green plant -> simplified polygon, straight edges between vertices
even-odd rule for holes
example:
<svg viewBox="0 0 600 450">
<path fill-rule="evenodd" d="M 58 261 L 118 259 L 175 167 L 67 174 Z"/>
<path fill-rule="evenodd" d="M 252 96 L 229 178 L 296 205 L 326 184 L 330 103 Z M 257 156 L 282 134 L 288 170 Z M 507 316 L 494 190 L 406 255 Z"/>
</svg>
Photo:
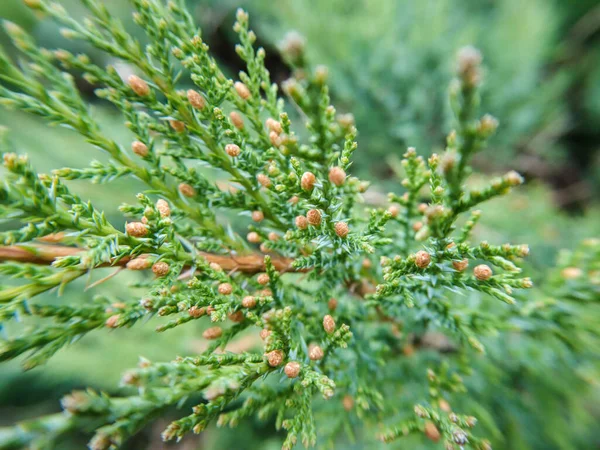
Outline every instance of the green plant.
<svg viewBox="0 0 600 450">
<path fill-rule="evenodd" d="M 65 411 L 0 430 L 0 448 L 52 448 L 59 437 L 73 430 L 96 430 L 89 447 L 96 449 L 115 448 L 171 405 L 184 407 L 188 413 L 171 423 L 162 434 L 166 441 L 202 431 L 212 422 L 232 426 L 251 415 L 270 420 L 288 432 L 282 447 L 291 448 L 299 438 L 305 446 L 316 444 L 318 428 L 323 440 L 332 439 L 355 418 L 363 424 L 356 437 L 389 441 L 410 433 L 444 443 L 447 448 L 491 449 L 491 443 L 474 432 L 475 417 L 453 411 L 462 404 L 475 408 L 489 431 L 495 428 L 488 412 L 464 395 L 469 379 L 492 369 L 477 356 L 485 351 L 483 336 L 495 333 L 520 333 L 534 343 L 536 330 L 516 303 L 520 289 L 533 287 L 519 266 L 529 251 L 527 245 L 473 243 L 470 235 L 480 216 L 477 205 L 504 194 L 524 180 L 513 171 L 479 189 L 465 189 L 472 156 L 482 149 L 499 124 L 491 115 L 478 116 L 481 53 L 469 46 L 459 52 L 457 76 L 449 89 L 456 127 L 448 136 L 446 151 L 425 161 L 411 148 L 403 154 L 403 194 L 390 193 L 387 208 L 363 204 L 368 183 L 350 175 L 357 131 L 347 120 L 338 120 L 329 98 L 326 68 L 308 66 L 302 41 L 292 35 L 283 48 L 294 75 L 282 87 L 298 117 L 293 124 L 264 65 L 265 51 L 253 47 L 256 36 L 248 27 L 248 15 L 239 9 L 234 29 L 241 39 L 236 51 L 247 66 L 235 83 L 221 72 L 181 1 L 133 0 L 135 22 L 146 32 L 149 44 L 143 48 L 98 0 L 82 0 L 92 15 L 80 24 L 59 3 L 31 0 L 25 3 L 62 24 L 65 38 L 80 40 L 127 63 L 133 73 L 124 78 L 114 67 L 98 67 L 87 56 L 41 48 L 21 29 L 8 21 L 4 26 L 24 58 L 17 64 L 0 55 L 0 104 L 42 117 L 51 124 L 67 126 L 110 156 L 109 162 L 93 162 L 86 169 L 62 168 L 50 174 L 37 174 L 27 158 L 9 151 L 4 154 L 5 182 L 0 193 L 2 218 L 23 224 L 1 233 L 0 272 L 11 283 L 0 290 L 0 319 L 11 335 L 0 346 L 0 360 L 23 356 L 26 369 L 38 366 L 68 344 L 94 330 L 132 327 L 142 319 L 156 319 L 158 332 L 205 322 L 206 351 L 165 363 L 145 360 L 122 377 L 129 395 L 111 396 L 90 390 L 74 392 L 61 401 Z M 120 212 L 133 220 L 121 228 L 73 191 L 69 180 L 88 180 L 101 185 L 128 176 L 147 184 L 136 205 L 122 204 Z M 153 272 L 132 285 L 131 295 L 99 294 L 91 304 L 37 301 L 41 293 L 68 290 L 74 280 L 108 269 L 114 277 L 124 270 Z M 109 137 L 75 87 L 69 71 L 80 71 L 91 84 L 103 86 L 95 92 L 119 111 L 132 135 L 131 152 Z M 540 315 L 531 320 L 563 339 L 572 338 L 557 317 Z M 593 327 L 585 326 L 570 341 L 596 338 Z M 250 231 L 244 240 L 239 234 L 238 214 Z M 177 85 L 187 78 L 195 88 L 180 92 Z M 596 271 L 597 244 L 588 244 L 595 251 L 589 271 Z M 587 310 L 573 309 L 569 317 L 582 317 Z M 107 277 L 91 282 L 98 290 Z M 222 351 L 234 342 L 239 351 Z M 594 293 L 594 279 L 585 285 Z M 14 324 L 20 318 L 29 328 Z"/>
</svg>

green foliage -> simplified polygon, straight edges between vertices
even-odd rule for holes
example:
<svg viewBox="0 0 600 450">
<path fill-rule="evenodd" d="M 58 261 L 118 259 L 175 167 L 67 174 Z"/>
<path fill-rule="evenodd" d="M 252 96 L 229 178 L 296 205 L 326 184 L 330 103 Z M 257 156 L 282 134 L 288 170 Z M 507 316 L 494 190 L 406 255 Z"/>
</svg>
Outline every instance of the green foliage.
<svg viewBox="0 0 600 450">
<path fill-rule="evenodd" d="M 90 17 L 77 21 L 60 4 L 43 0 L 27 0 L 28 5 L 61 25 L 64 38 L 80 41 L 128 65 L 103 67 L 84 54 L 40 47 L 23 29 L 8 21 L 4 27 L 20 53 L 18 61 L 0 53 L 0 104 L 41 117 L 50 124 L 67 127 L 108 156 L 84 168 L 64 167 L 47 174 L 37 174 L 28 158 L 11 152 L 11 142 L 3 142 L 5 170 L 0 213 L 12 227 L 1 233 L 3 258 L 0 273 L 7 282 L 0 291 L 0 319 L 9 336 L 0 344 L 0 361 L 22 357 L 26 370 L 41 365 L 67 345 L 95 330 L 137 327 L 149 320 L 160 334 L 204 323 L 205 348 L 199 354 L 159 363 L 145 359 L 123 376 L 124 395 L 110 395 L 92 390 L 74 392 L 62 400 L 63 412 L 0 429 L 0 448 L 55 448 L 63 435 L 78 430 L 94 430 L 90 449 L 125 447 L 128 439 L 171 406 L 185 411 L 161 433 L 165 441 L 204 431 L 211 423 L 232 427 L 252 417 L 271 421 L 277 430 L 286 430 L 282 448 L 335 441 L 342 432 L 369 445 L 402 437 L 418 443 L 423 435 L 447 448 L 490 449 L 490 440 L 508 448 L 575 448 L 578 432 L 567 438 L 547 392 L 572 405 L 569 418 L 586 432 L 583 400 L 596 374 L 598 276 L 600 257 L 598 241 L 590 240 L 562 262 L 561 271 L 527 297 L 522 290 L 534 285 L 522 268 L 528 245 L 495 244 L 473 237 L 481 203 L 506 194 L 524 180 L 514 171 L 476 188 L 467 187 L 473 157 L 483 150 L 499 124 L 491 115 L 479 115 L 482 54 L 471 46 L 461 49 L 449 94 L 455 129 L 447 135 L 445 152 L 425 160 L 409 147 L 400 165 L 402 192 L 390 193 L 387 208 L 365 202 L 368 183 L 352 176 L 357 131 L 347 116 L 338 118 L 330 100 L 326 68 L 310 66 L 301 37 L 290 35 L 282 50 L 293 76 L 283 84 L 284 100 L 265 66 L 266 50 L 254 47 L 256 37 L 243 10 L 236 12 L 237 53 L 246 66 L 235 83 L 219 67 L 182 1 L 134 0 L 134 22 L 144 31 L 148 44 L 144 47 L 98 0 L 82 0 Z M 119 213 L 132 220 L 124 225 L 75 193 L 72 181 L 88 180 L 102 188 L 121 179 L 133 179 L 145 186 L 134 204 L 122 204 Z M 92 284 L 97 289 L 110 277 L 148 269 L 154 273 L 117 294 L 107 289 L 92 302 L 46 302 L 40 293 L 76 289 L 84 276 L 106 270 L 112 273 Z M 107 131 L 75 86 L 72 70 L 97 87 L 96 96 L 112 104 L 132 136 L 131 152 Z M 572 389 L 565 391 L 547 377 L 548 366 L 561 371 Z M 515 377 L 531 388 L 535 407 L 522 400 Z M 514 431 L 515 409 L 529 434 Z M 496 390 L 504 392 L 505 401 L 497 404 Z M 551 352 L 540 362 L 535 352 Z M 245 225 L 249 232 L 245 239 L 239 234 Z M 544 410 L 544 422 L 534 416 Z"/>
</svg>

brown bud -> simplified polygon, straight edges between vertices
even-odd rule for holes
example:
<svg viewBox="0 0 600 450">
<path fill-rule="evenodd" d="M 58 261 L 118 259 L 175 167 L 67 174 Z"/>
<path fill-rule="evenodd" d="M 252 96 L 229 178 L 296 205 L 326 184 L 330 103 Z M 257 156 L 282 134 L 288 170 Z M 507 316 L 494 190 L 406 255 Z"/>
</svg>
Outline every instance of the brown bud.
<svg viewBox="0 0 600 450">
<path fill-rule="evenodd" d="M 352 410 L 354 406 L 354 401 L 353 397 L 349 395 L 345 395 L 342 400 L 342 404 L 345 411 L 349 411 L 348 412 Z"/>
<path fill-rule="evenodd" d="M 242 306 L 250 309 L 255 307 L 257 302 L 256 303 L 256 299 L 252 296 L 245 296 L 242 300 Z"/>
<path fill-rule="evenodd" d="M 237 93 L 242 99 L 246 100 L 250 98 L 251 97 L 251 93 L 248 87 L 243 83 L 238 81 L 234 83 L 234 87 Z"/>
<path fill-rule="evenodd" d="M 238 157 L 240 153 L 240 149 L 238 145 L 232 143 L 225 145 L 225 150 L 228 155 L 232 157 Z"/>
<path fill-rule="evenodd" d="M 315 175 L 311 172 L 306 172 L 302 175 L 301 180 L 301 187 L 303 190 L 310 191 L 312 190 L 316 181 L 316 179 Z"/>
<path fill-rule="evenodd" d="M 264 187 L 269 188 L 272 184 L 271 180 L 270 179 L 267 175 L 261 173 L 257 175 L 257 181 Z"/>
<path fill-rule="evenodd" d="M 191 89 L 187 91 L 187 96 L 188 100 L 193 107 L 200 110 L 204 108 L 206 104 L 206 102 L 204 98 L 201 94 L 194 90 Z"/>
<path fill-rule="evenodd" d="M 423 222 L 419 221 L 416 221 L 412 226 L 412 227 L 415 232 L 417 232 L 422 229 L 423 225 Z"/>
<path fill-rule="evenodd" d="M 220 326 L 216 326 L 207 329 L 203 332 L 203 336 L 205 339 L 212 340 L 219 338 L 222 334 L 222 330 Z"/>
<path fill-rule="evenodd" d="M 440 399 L 438 402 L 439 406 L 441 410 L 448 413 L 451 412 L 451 407 L 449 403 L 445 400 L 444 399 Z"/>
<path fill-rule="evenodd" d="M 434 442 L 440 441 L 439 440 L 441 436 L 441 435 L 435 424 L 429 421 L 428 420 L 425 424 L 424 429 L 424 433 L 427 437 L 428 438 Z"/>
<path fill-rule="evenodd" d="M 423 214 L 427 211 L 428 207 L 429 206 L 425 203 L 420 203 L 417 208 L 419 213 Z"/>
<path fill-rule="evenodd" d="M 260 243 L 262 240 L 258 233 L 256 232 L 250 232 L 249 234 L 248 232 L 247 238 L 248 242 L 253 243 Z"/>
<path fill-rule="evenodd" d="M 264 220 L 264 214 L 262 211 L 258 210 L 254 211 L 253 211 L 251 215 L 253 221 L 258 222 L 262 222 L 260 221 Z"/>
<path fill-rule="evenodd" d="M 139 77 L 135 75 L 129 75 L 128 82 L 132 90 L 139 96 L 144 97 L 150 94 L 150 88 L 146 82 Z"/>
<path fill-rule="evenodd" d="M 315 209 L 312 209 L 308 211 L 307 215 L 307 219 L 309 224 L 315 226 L 319 226 L 321 223 L 321 215 L 320 211 Z"/>
<path fill-rule="evenodd" d="M 309 358 L 312 360 L 320 360 L 324 357 L 324 353 L 321 347 L 317 345 L 311 345 L 309 348 Z"/>
<path fill-rule="evenodd" d="M 480 281 L 484 281 L 489 280 L 493 273 L 491 268 L 485 264 L 481 264 L 481 265 L 476 266 L 473 271 L 475 278 Z"/>
<path fill-rule="evenodd" d="M 179 190 L 182 195 L 186 197 L 194 197 L 196 194 L 196 190 L 190 185 L 186 183 L 180 183 L 178 187 Z"/>
<path fill-rule="evenodd" d="M 272 351 L 267 353 L 266 355 L 268 363 L 271 367 L 277 367 L 282 364 L 284 359 L 284 355 L 282 350 L 274 350 Z"/>
<path fill-rule="evenodd" d="M 334 298 L 330 298 L 328 302 L 328 308 L 331 312 L 332 311 L 336 310 L 338 303 L 336 299 Z"/>
<path fill-rule="evenodd" d="M 238 310 L 232 313 L 228 314 L 228 318 L 233 322 L 238 323 L 242 322 L 245 318 L 243 312 Z"/>
<path fill-rule="evenodd" d="M 154 274 L 158 277 L 162 277 L 168 274 L 170 268 L 169 264 L 163 261 L 159 261 L 152 266 L 152 270 Z"/>
<path fill-rule="evenodd" d="M 132 270 L 143 270 L 147 269 L 151 266 L 151 262 L 146 258 L 142 257 L 138 257 L 134 259 L 127 262 L 126 267 L 127 269 Z"/>
<path fill-rule="evenodd" d="M 230 295 L 232 292 L 232 285 L 229 283 L 221 283 L 220 285 L 219 283 L 218 290 L 219 294 L 224 295 Z"/>
<path fill-rule="evenodd" d="M 209 267 L 213 270 L 217 272 L 221 272 L 223 270 L 221 266 L 217 263 L 215 262 L 211 262 L 209 265 Z"/>
<path fill-rule="evenodd" d="M 201 308 L 197 306 L 193 306 L 188 309 L 188 313 L 191 317 L 198 318 L 206 314 L 206 308 L 202 307 Z"/>
<path fill-rule="evenodd" d="M 181 121 L 177 120 L 170 120 L 169 123 L 172 129 L 180 133 L 184 131 L 185 129 L 185 123 Z"/>
<path fill-rule="evenodd" d="M 274 232 L 270 232 L 268 235 L 269 240 L 272 241 L 277 241 L 279 240 L 279 236 L 278 234 Z"/>
<path fill-rule="evenodd" d="M 156 203 L 156 209 L 158 210 L 161 217 L 169 217 L 171 213 L 169 204 L 166 200 L 162 199 L 159 199 Z"/>
<path fill-rule="evenodd" d="M 128 235 L 135 237 L 143 237 L 147 235 L 148 233 L 148 228 L 141 222 L 130 222 L 126 224 L 126 231 Z"/>
<path fill-rule="evenodd" d="M 330 315 L 325 315 L 323 319 L 323 327 L 327 334 L 331 334 L 335 331 L 336 325 L 334 320 L 332 316 Z"/>
<path fill-rule="evenodd" d="M 336 234 L 341 238 L 346 238 L 349 232 L 349 228 L 346 222 L 337 222 L 334 227 L 335 231 Z"/>
<path fill-rule="evenodd" d="M 339 186 L 343 185 L 346 177 L 346 173 L 345 172 L 342 168 L 338 167 L 334 167 L 330 169 L 328 176 L 330 182 L 337 186 Z"/>
<path fill-rule="evenodd" d="M 515 171 L 510 171 L 503 177 L 510 186 L 517 186 L 523 183 L 524 180 L 523 180 L 522 176 Z"/>
<path fill-rule="evenodd" d="M 297 196 L 292 196 L 289 201 L 291 204 L 296 205 L 299 201 L 299 197 Z"/>
<path fill-rule="evenodd" d="M 282 139 L 279 134 L 274 131 L 271 131 L 269 134 L 269 139 L 271 143 L 274 147 L 279 147 L 282 143 Z"/>
<path fill-rule="evenodd" d="M 297 216 L 295 220 L 295 223 L 298 229 L 303 230 L 305 230 L 308 226 L 308 219 L 304 216 Z"/>
<path fill-rule="evenodd" d="M 460 261 L 452 261 L 452 265 L 455 270 L 459 272 L 462 272 L 466 270 L 469 264 L 469 263 L 468 259 L 464 259 Z"/>
<path fill-rule="evenodd" d="M 430 264 L 431 260 L 430 254 L 424 251 L 420 251 L 416 253 L 415 258 L 415 264 L 418 268 L 422 269 L 427 267 Z"/>
<path fill-rule="evenodd" d="M 284 368 L 284 371 L 288 378 L 295 378 L 299 375 L 301 368 L 301 364 L 295 361 L 292 361 L 287 363 Z"/>
<path fill-rule="evenodd" d="M 388 209 L 388 211 L 391 215 L 394 219 L 395 218 L 399 215 L 400 209 L 397 205 L 391 205 Z"/>
<path fill-rule="evenodd" d="M 105 322 L 105 326 L 109 328 L 115 328 L 118 326 L 118 322 L 120 318 L 120 316 L 121 315 L 117 314 L 109 317 Z"/>
<path fill-rule="evenodd" d="M 141 157 L 145 157 L 148 156 L 149 152 L 148 147 L 143 143 L 139 141 L 133 141 L 131 145 L 132 151 L 137 155 Z"/>
<path fill-rule="evenodd" d="M 230 114 L 230 119 L 232 123 L 236 128 L 240 130 L 244 129 L 244 122 L 241 115 L 237 112 L 233 110 Z"/>
<path fill-rule="evenodd" d="M 263 286 L 268 284 L 270 280 L 269 275 L 265 273 L 262 273 L 258 275 L 257 280 L 258 283 Z"/>
<path fill-rule="evenodd" d="M 261 339 L 264 340 L 266 340 L 271 333 L 271 331 L 267 329 L 262 329 L 259 334 Z"/>
<path fill-rule="evenodd" d="M 271 118 L 266 119 L 266 125 L 269 130 L 274 132 L 278 134 L 281 134 L 283 130 L 280 122 L 277 121 Z"/>
</svg>

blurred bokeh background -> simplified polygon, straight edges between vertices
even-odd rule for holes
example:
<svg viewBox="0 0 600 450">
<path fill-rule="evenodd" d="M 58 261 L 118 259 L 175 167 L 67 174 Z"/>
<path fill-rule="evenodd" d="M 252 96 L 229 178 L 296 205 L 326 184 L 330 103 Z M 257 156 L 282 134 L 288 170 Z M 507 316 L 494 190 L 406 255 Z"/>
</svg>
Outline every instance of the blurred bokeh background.
<svg viewBox="0 0 600 450">
<path fill-rule="evenodd" d="M 349 0 L 189 0 L 189 6 L 215 56 L 233 78 L 243 66 L 234 51 L 235 35 L 231 29 L 237 7 L 248 9 L 259 44 L 268 51 L 267 65 L 276 83 L 285 80 L 289 73 L 278 54 L 277 44 L 292 29 L 306 36 L 308 57 L 313 63 L 328 65 L 333 103 L 340 113 L 353 112 L 360 134 L 354 174 L 375 181 L 373 191 L 399 190 L 395 169 L 406 146 L 414 146 L 424 155 L 443 150 L 444 137 L 452 125 L 447 96 L 457 50 L 468 43 L 479 48 L 484 55 L 485 75 L 481 111 L 493 114 L 501 123 L 490 149 L 478 156 L 474 162 L 481 174 L 499 174 L 515 168 L 526 176 L 526 186 L 510 197 L 486 205 L 479 233 L 491 242 L 529 242 L 532 251 L 530 272 L 543 274 L 554 264 L 561 248 L 574 248 L 579 240 L 600 235 L 600 5 L 597 0 Z M 58 398 L 73 388 L 89 385 L 114 392 L 122 372 L 136 363 L 138 355 L 163 361 L 201 348 L 200 333 L 190 325 L 157 337 L 151 324 L 136 329 L 92 335 L 60 352 L 46 367 L 23 374 L 18 363 L 3 364 L 0 373 L 0 425 L 58 409 Z M 64 166 L 83 167 L 102 156 L 69 130 L 55 129 L 25 114 L 0 110 L 0 126 L 18 151 L 27 153 L 40 172 Z M 31 13 L 19 0 L 0 0 L 0 17 L 16 22 L 35 35 L 42 46 L 88 52 L 84 46 L 61 38 L 57 26 Z M 140 186 L 130 182 L 117 182 L 104 186 L 75 184 L 77 191 L 117 222 L 124 220 L 115 207 L 122 202 L 132 203 Z M 203 437 L 184 443 L 182 448 L 279 448 L 269 424 L 247 424 L 238 435 L 254 436 L 241 446 L 228 441 L 228 436 L 210 431 Z M 93 105 L 95 115 L 113 137 L 126 145 L 131 139 L 117 112 L 94 97 L 95 87 L 78 78 L 78 87 Z M 131 33 L 143 40 L 142 32 L 133 25 L 129 3 L 122 0 L 104 0 L 114 13 L 130 26 Z M 128 448 L 164 448 L 158 440 L 160 425 L 145 431 Z M 539 442 L 523 442 L 511 448 L 531 449 L 574 448 Z M 72 14 L 83 17 L 86 13 L 77 0 L 60 1 Z M 69 290 L 63 295 L 84 302 L 98 292 Z M 126 280 L 101 285 L 118 297 Z M 89 56 L 104 64 L 115 64 L 105 55 L 92 51 Z M 83 448 L 83 441 L 65 443 L 63 448 Z M 0 35 L 1 44 L 11 50 L 5 35 Z M 598 448 L 598 439 L 582 440 Z"/>
</svg>

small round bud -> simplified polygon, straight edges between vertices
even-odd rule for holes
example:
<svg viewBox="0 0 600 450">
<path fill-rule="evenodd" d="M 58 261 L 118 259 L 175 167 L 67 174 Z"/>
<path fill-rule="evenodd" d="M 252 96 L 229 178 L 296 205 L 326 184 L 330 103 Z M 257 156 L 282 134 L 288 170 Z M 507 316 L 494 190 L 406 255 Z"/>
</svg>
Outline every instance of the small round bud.
<svg viewBox="0 0 600 450">
<path fill-rule="evenodd" d="M 307 212 L 307 217 L 306 215 L 309 224 L 315 226 L 319 226 L 321 223 L 321 215 L 320 211 L 315 209 L 312 209 Z"/>
<path fill-rule="evenodd" d="M 258 210 L 254 211 L 253 211 L 251 215 L 253 221 L 258 222 L 262 222 L 260 221 L 264 220 L 264 214 L 262 211 Z"/>
<path fill-rule="evenodd" d="M 345 172 L 342 168 L 338 167 L 334 167 L 330 169 L 328 176 L 330 182 L 337 186 L 339 186 L 343 185 L 346 177 L 346 173 Z"/>
<path fill-rule="evenodd" d="M 460 430 L 455 430 L 453 433 L 453 439 L 456 444 L 461 446 L 465 445 L 468 441 L 468 439 L 467 435 L 464 431 L 459 429 Z"/>
<path fill-rule="evenodd" d="M 139 96 L 144 97 L 150 95 L 150 88 L 146 82 L 146 81 L 135 75 L 129 75 L 128 82 L 132 90 Z"/>
<path fill-rule="evenodd" d="M 141 157 L 145 157 L 148 156 L 149 152 L 148 147 L 143 143 L 139 141 L 134 141 L 131 145 L 132 151 L 137 155 Z"/>
<path fill-rule="evenodd" d="M 415 258 L 415 264 L 418 268 L 423 269 L 429 266 L 431 259 L 430 254 L 424 251 L 420 251 L 416 253 Z"/>
<path fill-rule="evenodd" d="M 271 187 L 272 183 L 270 179 L 267 175 L 261 173 L 257 175 L 257 180 L 262 186 L 267 188 Z"/>
<path fill-rule="evenodd" d="M 245 317 L 243 313 L 243 312 L 238 310 L 232 313 L 228 314 L 228 318 L 233 322 L 236 323 L 240 323 L 244 321 Z"/>
<path fill-rule="evenodd" d="M 129 270 L 143 270 L 147 269 L 151 266 L 151 262 L 146 258 L 142 257 L 138 257 L 134 259 L 127 262 L 126 267 Z"/>
<path fill-rule="evenodd" d="M 244 122 L 242 117 L 238 112 L 234 111 L 233 110 L 230 114 L 230 120 L 231 122 L 237 129 L 242 130 L 244 129 Z"/>
<path fill-rule="evenodd" d="M 328 69 L 325 65 L 320 65 L 315 68 L 315 80 L 318 84 L 322 85 L 326 83 L 328 76 Z"/>
<path fill-rule="evenodd" d="M 316 179 L 315 175 L 311 172 L 306 172 L 302 175 L 301 180 L 301 187 L 303 190 L 310 191 L 314 188 L 314 185 L 316 181 Z"/>
<path fill-rule="evenodd" d="M 413 231 L 417 232 L 421 230 L 424 224 L 420 221 L 416 221 L 412 226 Z"/>
<path fill-rule="evenodd" d="M 172 129 L 179 133 L 183 132 L 185 129 L 185 123 L 181 121 L 177 120 L 170 120 L 169 123 Z"/>
<path fill-rule="evenodd" d="M 429 206 L 425 203 L 420 203 L 417 208 L 418 212 L 422 214 L 423 214 L 427 211 L 428 207 Z"/>
<path fill-rule="evenodd" d="M 299 201 L 299 197 L 297 196 L 292 196 L 289 201 L 291 204 L 296 205 Z"/>
<path fill-rule="evenodd" d="M 179 192 L 184 196 L 187 197 L 194 197 L 196 194 L 196 190 L 190 185 L 186 183 L 180 183 L 178 187 Z"/>
<path fill-rule="evenodd" d="M 314 361 L 316 360 L 320 360 L 324 357 L 324 353 L 321 347 L 317 345 L 311 345 L 309 349 L 309 358 Z"/>
<path fill-rule="evenodd" d="M 295 223 L 297 228 L 301 230 L 305 230 L 308 227 L 309 223 L 307 217 L 303 216 L 297 216 L 295 219 Z"/>
<path fill-rule="evenodd" d="M 336 119 L 338 123 L 341 127 L 345 129 L 349 129 L 350 127 L 354 126 L 355 122 L 355 120 L 354 115 L 350 113 L 345 113 L 347 114 L 339 114 Z"/>
<path fill-rule="evenodd" d="M 163 261 L 159 261 L 152 266 L 152 270 L 154 274 L 158 277 L 162 277 L 168 274 L 170 269 L 170 268 L 169 264 Z"/>
<path fill-rule="evenodd" d="M 232 292 L 232 285 L 229 283 L 221 283 L 220 285 L 219 283 L 218 290 L 219 294 L 224 295 L 230 295 Z"/>
<path fill-rule="evenodd" d="M 250 98 L 251 97 L 251 93 L 248 87 L 243 83 L 238 81 L 234 83 L 234 87 L 237 93 L 242 99 L 246 100 Z"/>
<path fill-rule="evenodd" d="M 283 362 L 284 358 L 284 355 L 282 350 L 274 350 L 266 354 L 268 363 L 271 367 L 276 367 L 280 366 Z"/>
<path fill-rule="evenodd" d="M 271 332 L 270 330 L 266 329 L 262 329 L 259 334 L 261 339 L 264 340 L 265 340 L 270 336 Z"/>
<path fill-rule="evenodd" d="M 277 134 L 281 134 L 283 130 L 281 123 L 269 117 L 266 121 L 266 125 L 269 130 L 276 133 Z"/>
<path fill-rule="evenodd" d="M 523 179 L 522 176 L 515 171 L 509 171 L 504 177 L 507 183 L 511 186 L 517 186 L 523 183 Z"/>
<path fill-rule="evenodd" d="M 482 264 L 475 267 L 473 272 L 476 279 L 480 281 L 484 281 L 489 280 L 493 273 L 492 274 L 492 269 L 488 266 L 484 264 Z"/>
<path fill-rule="evenodd" d="M 327 334 L 332 334 L 335 330 L 336 325 L 334 320 L 332 316 L 330 315 L 325 315 L 323 319 L 323 327 Z"/>
<path fill-rule="evenodd" d="M 217 263 L 215 262 L 211 262 L 209 265 L 209 267 L 213 270 L 217 272 L 221 272 L 223 270 L 221 266 Z"/>
<path fill-rule="evenodd" d="M 305 39 L 302 35 L 295 31 L 289 31 L 285 36 L 283 40 L 280 44 L 280 47 L 282 54 L 292 62 L 296 62 L 300 61 L 304 53 L 305 47 Z"/>
<path fill-rule="evenodd" d="M 257 278 L 257 282 L 261 285 L 266 285 L 269 283 L 270 279 L 269 275 L 265 273 L 260 273 Z"/>
<path fill-rule="evenodd" d="M 429 421 L 428 420 L 425 424 L 424 429 L 424 433 L 431 441 L 435 442 L 439 441 L 441 435 L 435 424 Z"/>
<path fill-rule="evenodd" d="M 400 209 L 397 205 L 391 205 L 388 209 L 388 211 L 391 215 L 394 219 L 395 218 L 399 215 Z"/>
<path fill-rule="evenodd" d="M 117 328 L 119 319 L 120 319 L 120 315 L 118 314 L 117 314 L 109 317 L 105 322 L 105 326 L 109 328 Z"/>
<path fill-rule="evenodd" d="M 260 236 L 257 232 L 250 232 L 249 234 L 248 232 L 247 238 L 248 242 L 256 244 L 261 242 L 262 240 Z"/>
<path fill-rule="evenodd" d="M 230 143 L 225 146 L 225 150 L 228 155 L 232 157 L 236 157 L 239 156 L 240 152 L 240 149 L 238 145 Z"/>
<path fill-rule="evenodd" d="M 171 213 L 169 203 L 163 199 L 159 199 L 156 203 L 156 209 L 158 210 L 161 217 L 169 217 Z"/>
<path fill-rule="evenodd" d="M 583 275 L 583 271 L 579 268 L 575 267 L 567 267 L 561 271 L 561 275 L 563 279 L 570 280 L 577 279 Z"/>
<path fill-rule="evenodd" d="M 202 316 L 206 314 L 206 308 L 202 307 L 202 308 L 197 306 L 193 306 L 188 309 L 188 313 L 191 317 L 196 318 L 202 317 Z"/>
<path fill-rule="evenodd" d="M 256 299 L 252 296 L 245 296 L 242 300 L 242 306 L 249 309 L 254 308 L 256 305 Z"/>
<path fill-rule="evenodd" d="M 352 410 L 354 406 L 354 401 L 353 397 L 349 395 L 345 395 L 342 400 L 342 405 L 344 409 L 344 410 L 348 412 Z"/>
<path fill-rule="evenodd" d="M 336 234 L 341 238 L 346 238 L 349 232 L 349 228 L 346 222 L 337 222 L 334 227 L 335 231 Z"/>
<path fill-rule="evenodd" d="M 269 134 L 269 139 L 271 143 L 274 147 L 278 147 L 282 144 L 282 140 L 279 134 L 274 131 L 271 131 Z"/>
<path fill-rule="evenodd" d="M 452 265 L 455 270 L 459 272 L 462 272 L 466 270 L 469 264 L 468 259 L 464 259 L 460 261 L 452 261 Z"/>
<path fill-rule="evenodd" d="M 194 90 L 191 89 L 187 91 L 187 97 L 190 104 L 195 108 L 200 110 L 204 108 L 206 104 L 206 102 L 204 98 L 201 94 Z"/>
<path fill-rule="evenodd" d="M 287 363 L 284 368 L 285 375 L 289 378 L 295 378 L 299 375 L 301 368 L 301 364 L 295 361 L 292 361 Z"/>
<path fill-rule="evenodd" d="M 219 338 L 222 334 L 222 330 L 220 326 L 217 326 L 206 329 L 202 334 L 205 339 L 212 340 Z"/>
<path fill-rule="evenodd" d="M 335 311 L 337 307 L 338 303 L 338 301 L 334 298 L 330 298 L 328 302 L 328 309 L 331 311 Z"/>
<path fill-rule="evenodd" d="M 469 86 L 474 86 L 478 84 L 480 80 L 480 67 L 482 60 L 482 56 L 478 49 L 471 46 L 461 48 L 458 54 L 458 73 L 462 80 Z"/>
<path fill-rule="evenodd" d="M 143 237 L 147 235 L 148 233 L 148 229 L 146 225 L 141 222 L 130 222 L 126 224 L 126 230 L 127 234 L 133 237 Z"/>
<path fill-rule="evenodd" d="M 445 400 L 443 399 L 439 399 L 438 403 L 441 410 L 448 413 L 451 412 L 451 407 L 449 403 Z"/>
<path fill-rule="evenodd" d="M 279 236 L 278 234 L 274 232 L 270 232 L 268 235 L 268 239 L 271 241 L 277 241 L 279 240 Z"/>
</svg>

